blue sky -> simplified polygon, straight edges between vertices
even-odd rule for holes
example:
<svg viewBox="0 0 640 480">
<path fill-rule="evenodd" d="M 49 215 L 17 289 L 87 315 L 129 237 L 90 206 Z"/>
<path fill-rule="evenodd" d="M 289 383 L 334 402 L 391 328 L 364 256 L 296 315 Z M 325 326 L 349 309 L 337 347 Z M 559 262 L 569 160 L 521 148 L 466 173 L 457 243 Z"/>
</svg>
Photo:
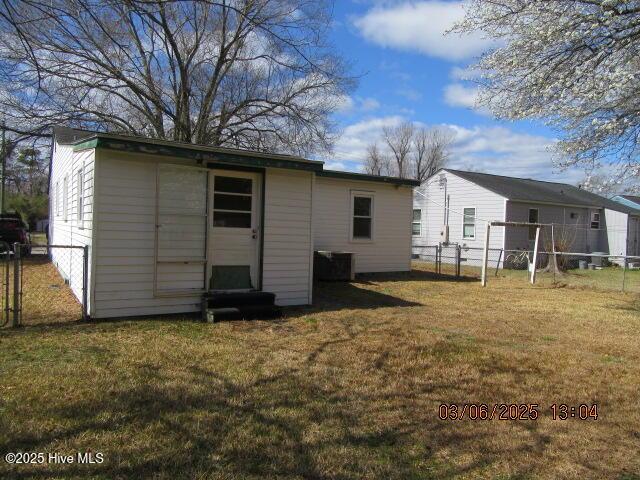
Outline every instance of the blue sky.
<svg viewBox="0 0 640 480">
<path fill-rule="evenodd" d="M 464 80 L 465 70 L 490 43 L 479 36 L 442 35 L 463 12 L 461 4 L 453 1 L 435 1 L 415 2 L 368 0 L 336 0 L 334 14 L 335 24 L 331 34 L 338 50 L 353 66 L 354 73 L 360 76 L 359 85 L 334 116 L 342 132 L 331 159 L 327 161 L 327 168 L 356 171 L 361 169 L 367 145 L 379 137 L 383 126 L 396 124 L 404 120 L 426 125 L 446 125 L 456 133 L 450 166 L 492 173 L 558 181 L 577 182 L 584 176 L 581 170 L 559 171 L 553 167 L 550 150 L 555 134 L 539 122 L 502 122 L 494 120 L 487 112 L 475 108 L 473 83 Z"/>
</svg>

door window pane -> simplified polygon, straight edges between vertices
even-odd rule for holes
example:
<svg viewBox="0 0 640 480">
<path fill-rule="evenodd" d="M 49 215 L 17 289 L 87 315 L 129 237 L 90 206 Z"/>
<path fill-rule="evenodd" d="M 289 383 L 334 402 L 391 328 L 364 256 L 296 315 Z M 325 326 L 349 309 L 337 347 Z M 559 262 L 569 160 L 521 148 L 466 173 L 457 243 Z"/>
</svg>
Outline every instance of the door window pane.
<svg viewBox="0 0 640 480">
<path fill-rule="evenodd" d="M 243 178 L 219 176 L 215 176 L 214 185 L 214 190 L 217 192 L 221 192 L 243 194 L 252 194 L 252 180 L 249 178 Z"/>
<path fill-rule="evenodd" d="M 238 212 L 214 211 L 213 226 L 218 227 L 241 228 L 251 228 L 251 213 Z"/>
<path fill-rule="evenodd" d="M 214 196 L 214 210 L 236 210 L 249 212 L 251 211 L 252 197 L 250 196 L 222 194 L 216 193 Z"/>
</svg>

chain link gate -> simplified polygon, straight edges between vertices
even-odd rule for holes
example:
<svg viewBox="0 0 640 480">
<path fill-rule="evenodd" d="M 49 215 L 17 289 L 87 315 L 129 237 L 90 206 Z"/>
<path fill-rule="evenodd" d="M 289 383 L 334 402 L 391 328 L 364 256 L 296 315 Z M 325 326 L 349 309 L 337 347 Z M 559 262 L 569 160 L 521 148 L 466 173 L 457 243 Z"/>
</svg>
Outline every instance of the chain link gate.
<svg viewBox="0 0 640 480">
<path fill-rule="evenodd" d="M 87 319 L 88 270 L 88 246 L 15 244 L 12 247 L 0 241 L 0 281 L 2 289 L 0 293 L 0 305 L 2 309 L 0 326 L 14 326 L 61 323 Z"/>
</svg>

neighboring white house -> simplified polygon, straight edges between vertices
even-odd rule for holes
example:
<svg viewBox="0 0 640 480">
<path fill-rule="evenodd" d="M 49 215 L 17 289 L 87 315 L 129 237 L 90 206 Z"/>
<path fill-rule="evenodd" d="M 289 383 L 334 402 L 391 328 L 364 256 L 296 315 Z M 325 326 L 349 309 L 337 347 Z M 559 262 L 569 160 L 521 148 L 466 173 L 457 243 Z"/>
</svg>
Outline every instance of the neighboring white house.
<svg viewBox="0 0 640 480">
<path fill-rule="evenodd" d="M 275 293 L 277 305 L 296 305 L 312 303 L 313 249 L 354 251 L 356 272 L 399 271 L 410 269 L 411 249 L 410 222 L 414 181 L 323 170 L 323 163 L 298 157 L 203 146 L 121 135 L 55 128 L 51 166 L 49 243 L 60 245 L 85 245 L 89 246 L 88 309 L 90 317 L 99 318 L 199 311 L 201 295 L 207 291 L 256 290 Z M 75 264 L 53 249 L 52 259 L 79 299 L 82 276 L 71 271 Z"/>
<path fill-rule="evenodd" d="M 448 169 L 441 169 L 414 191 L 413 234 L 414 255 L 424 252 L 421 246 L 437 245 L 441 243 L 457 244 L 467 248 L 466 257 L 479 259 L 484 242 L 487 221 L 520 222 L 555 224 L 556 234 L 561 237 L 563 230 L 572 242 L 571 250 L 579 253 L 605 252 L 614 255 L 639 255 L 638 232 L 638 222 L 640 210 L 613 201 L 568 184 L 527 179 Z M 535 230 L 521 227 L 492 227 L 489 248 L 512 250 L 532 250 L 535 238 Z"/>
</svg>

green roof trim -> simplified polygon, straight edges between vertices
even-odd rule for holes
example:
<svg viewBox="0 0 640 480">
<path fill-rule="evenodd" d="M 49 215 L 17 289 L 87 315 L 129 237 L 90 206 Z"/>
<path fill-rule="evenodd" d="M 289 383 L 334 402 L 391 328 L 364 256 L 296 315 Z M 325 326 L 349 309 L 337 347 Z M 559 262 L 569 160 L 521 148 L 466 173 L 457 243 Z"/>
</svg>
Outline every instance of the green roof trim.
<svg viewBox="0 0 640 480">
<path fill-rule="evenodd" d="M 121 138 L 113 138 L 97 135 L 77 142 L 73 146 L 74 151 L 99 148 L 126 152 L 186 158 L 204 163 L 211 162 L 254 167 L 266 167 L 301 170 L 320 172 L 323 167 L 323 162 L 311 161 L 293 157 L 289 159 L 284 156 L 263 154 L 258 152 L 250 152 L 244 153 L 228 149 L 211 149 L 185 146 Z"/>
<path fill-rule="evenodd" d="M 400 186 L 405 186 L 418 187 L 421 183 L 419 180 L 395 177 L 381 176 L 357 173 L 331 170 L 324 170 L 317 172 L 317 175 L 322 177 L 335 178 L 349 180 L 354 180 L 384 183 Z"/>
</svg>

